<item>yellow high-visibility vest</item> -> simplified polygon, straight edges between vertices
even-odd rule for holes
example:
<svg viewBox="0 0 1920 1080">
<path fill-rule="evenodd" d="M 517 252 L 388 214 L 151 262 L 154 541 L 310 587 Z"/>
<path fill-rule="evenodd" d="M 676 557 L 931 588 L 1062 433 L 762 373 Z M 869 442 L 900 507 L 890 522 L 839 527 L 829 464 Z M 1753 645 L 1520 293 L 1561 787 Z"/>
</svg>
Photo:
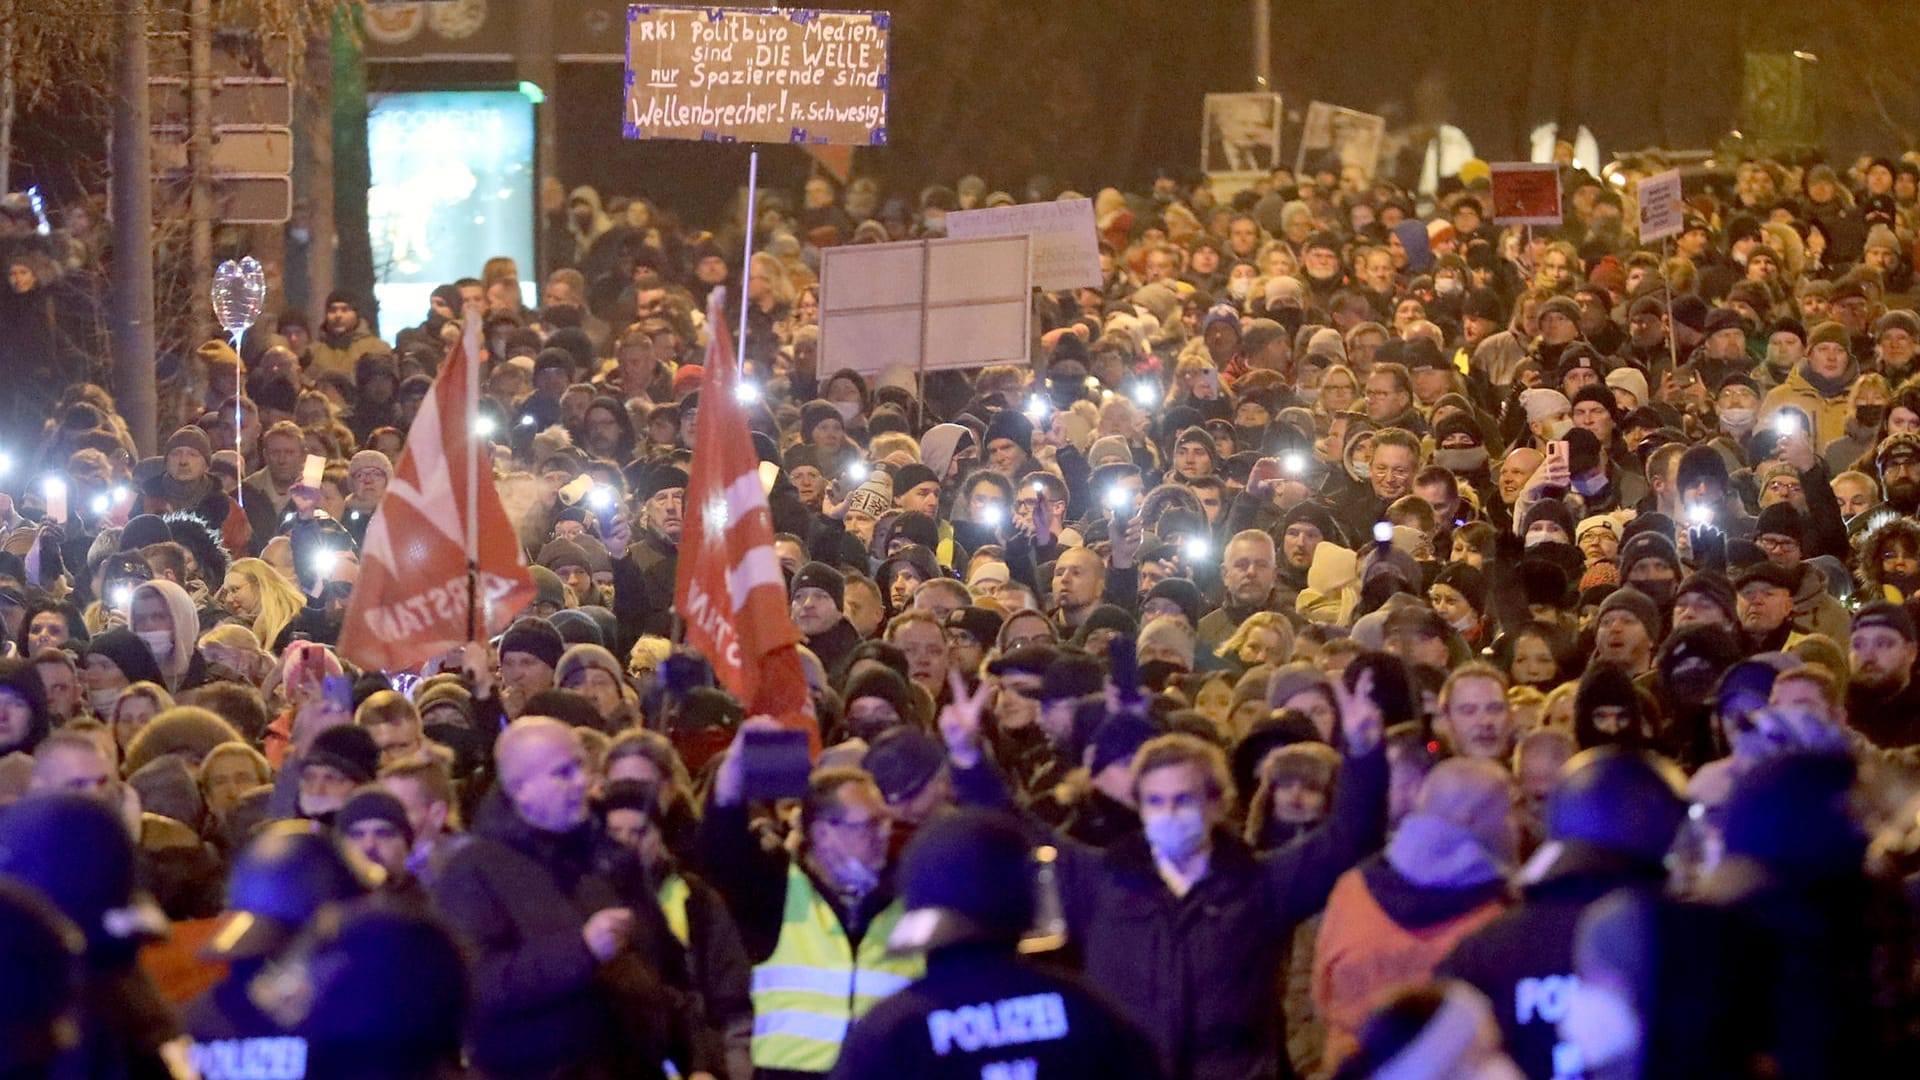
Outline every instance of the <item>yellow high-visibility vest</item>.
<svg viewBox="0 0 1920 1080">
<path fill-rule="evenodd" d="M 752 971 L 751 999 L 755 1016 L 751 1045 L 751 1060 L 757 1068 L 827 1073 L 833 1067 L 849 1025 L 884 998 L 906 987 L 925 973 L 922 956 L 887 956 L 886 942 L 905 910 L 898 897 L 876 916 L 855 951 L 833 909 L 798 865 L 790 865 L 780 934 L 773 953 Z"/>
</svg>

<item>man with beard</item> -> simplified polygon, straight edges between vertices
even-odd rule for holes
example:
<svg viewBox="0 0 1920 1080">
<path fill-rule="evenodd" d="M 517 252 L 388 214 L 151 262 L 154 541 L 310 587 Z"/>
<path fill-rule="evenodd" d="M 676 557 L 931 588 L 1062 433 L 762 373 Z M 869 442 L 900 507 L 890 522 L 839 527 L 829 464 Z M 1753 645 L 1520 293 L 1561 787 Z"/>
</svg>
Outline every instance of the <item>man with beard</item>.
<svg viewBox="0 0 1920 1080">
<path fill-rule="evenodd" d="M 1892 435 L 1884 440 L 1876 453 L 1876 460 L 1885 497 L 1882 507 L 1904 516 L 1911 516 L 1920 510 L 1920 436 L 1905 433 Z"/>
<path fill-rule="evenodd" d="M 336 290 L 327 297 L 322 330 L 311 345 L 311 362 L 305 374 L 313 378 L 332 373 L 354 378 L 360 358 L 371 355 L 390 355 L 391 348 L 371 331 L 362 317 L 362 304 L 350 294 Z"/>
<path fill-rule="evenodd" d="M 1891 748 L 1920 744 L 1920 691 L 1912 677 L 1916 656 L 1920 656 L 1913 617 L 1902 606 L 1880 599 L 1861 608 L 1854 618 L 1850 641 L 1850 672 L 1847 690 L 1847 714 L 1851 725 L 1880 747 Z"/>
<path fill-rule="evenodd" d="M 1306 285 L 1315 304 L 1325 307 L 1334 294 L 1348 282 L 1341 265 L 1338 240 L 1332 233 L 1321 231 L 1309 236 L 1301 248 L 1301 261 Z"/>
<path fill-rule="evenodd" d="M 1288 608 L 1293 606 L 1293 600 L 1307 585 L 1307 576 L 1316 550 L 1321 543 L 1330 541 L 1344 547 L 1347 542 L 1339 527 L 1325 507 L 1316 503 L 1302 502 L 1289 509 L 1279 524 L 1280 558 L 1276 579 L 1278 588 Z"/>
<path fill-rule="evenodd" d="M 889 856 L 891 821 L 881 792 L 869 772 L 849 766 L 815 769 L 800 803 L 800 844 L 796 852 L 763 847 L 750 823 L 742 748 L 746 732 L 775 728 L 770 720 L 748 720 L 715 774 L 712 797 L 698 832 L 703 863 L 739 923 L 748 954 L 755 963 L 752 998 L 756 1024 L 751 1053 L 757 1076 L 785 1076 L 826 1073 L 834 1066 L 847 1026 L 884 997 L 905 987 L 925 971 L 921 958 L 888 956 L 886 944 L 905 911 L 895 892 Z"/>
<path fill-rule="evenodd" d="M 634 522 L 634 537 L 624 557 L 614 563 L 615 610 L 621 619 L 623 632 L 631 637 L 646 635 L 668 636 L 672 627 L 672 611 L 678 563 L 678 546 L 682 535 L 684 504 L 688 475 L 682 468 L 668 464 L 659 464 L 646 468 L 637 479 L 636 496 L 641 505 Z"/>
</svg>

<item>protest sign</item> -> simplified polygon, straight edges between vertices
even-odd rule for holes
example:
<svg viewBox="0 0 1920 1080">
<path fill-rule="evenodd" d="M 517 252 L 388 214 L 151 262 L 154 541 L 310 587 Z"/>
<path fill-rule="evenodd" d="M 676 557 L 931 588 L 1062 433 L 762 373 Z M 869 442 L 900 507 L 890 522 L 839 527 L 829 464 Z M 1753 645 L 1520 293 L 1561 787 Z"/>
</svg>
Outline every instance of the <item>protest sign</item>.
<svg viewBox="0 0 1920 1080">
<path fill-rule="evenodd" d="M 1643 243 L 1678 235 L 1684 230 L 1684 209 L 1681 175 L 1676 169 L 1659 173 L 1641 180 L 1636 187 L 1636 200 L 1639 210 L 1639 237 Z"/>
<path fill-rule="evenodd" d="M 1559 226 L 1563 220 L 1558 166 L 1550 163 L 1510 162 L 1491 164 L 1492 219 L 1497 224 Z"/>
<path fill-rule="evenodd" d="M 873 375 L 897 367 L 923 371 L 1029 361 L 1031 349 L 1031 267 L 1028 235 L 1018 235 L 831 247 L 821 251 L 820 348 L 818 363 L 824 371 L 846 368 Z"/>
<path fill-rule="evenodd" d="M 1377 168 L 1381 145 L 1384 139 L 1385 121 L 1383 117 L 1318 101 L 1310 102 L 1305 118 L 1295 164 L 1296 174 L 1307 167 L 1309 154 L 1318 151 L 1331 151 L 1338 159 L 1341 171 L 1348 166 L 1357 166 L 1371 179 Z"/>
<path fill-rule="evenodd" d="M 1279 95 L 1258 93 L 1216 93 L 1205 95 L 1202 140 L 1202 169 L 1209 172 L 1269 172 L 1280 167 L 1282 100 Z"/>
<path fill-rule="evenodd" d="M 1102 280 L 1092 199 L 1081 198 L 948 213 L 946 219 L 948 236 L 958 238 L 1023 235 L 1031 238 L 1032 285 L 1048 291 L 1101 286 Z"/>
<path fill-rule="evenodd" d="M 636 5 L 629 8 L 624 132 L 628 138 L 882 146 L 886 140 L 890 15 L 884 12 L 734 9 Z"/>
</svg>

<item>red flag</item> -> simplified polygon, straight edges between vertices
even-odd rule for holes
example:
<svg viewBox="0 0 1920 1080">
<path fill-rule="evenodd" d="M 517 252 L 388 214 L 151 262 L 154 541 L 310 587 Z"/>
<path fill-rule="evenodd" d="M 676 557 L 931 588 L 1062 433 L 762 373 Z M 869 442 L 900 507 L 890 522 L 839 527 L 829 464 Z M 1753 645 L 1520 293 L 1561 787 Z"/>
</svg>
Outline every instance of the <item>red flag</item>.
<svg viewBox="0 0 1920 1080">
<path fill-rule="evenodd" d="M 700 390 L 697 431 L 686 498 L 686 519 L 679 555 L 675 600 L 685 626 L 685 644 L 709 658 L 720 684 L 744 704 L 748 715 L 770 715 L 786 726 L 809 731 L 810 744 L 818 750 L 818 729 L 796 647 L 803 638 L 790 619 L 785 580 L 773 548 L 771 520 L 747 417 L 736 392 L 738 377 L 724 310 L 724 291 L 716 289 L 709 301 L 708 318 L 711 338 Z"/>
<path fill-rule="evenodd" d="M 390 671 L 414 666 L 469 641 L 467 558 L 468 454 L 482 447 L 468 432 L 470 359 L 478 355 L 477 331 L 473 329 L 440 369 L 432 391 L 419 408 L 387 493 L 369 525 L 361 552 L 361 566 L 339 640 L 339 653 L 363 667 Z M 484 618 L 475 627 L 489 637 L 503 631 L 536 594 L 514 531 L 495 490 L 490 462 L 483 457 L 477 484 L 478 594 Z"/>
</svg>

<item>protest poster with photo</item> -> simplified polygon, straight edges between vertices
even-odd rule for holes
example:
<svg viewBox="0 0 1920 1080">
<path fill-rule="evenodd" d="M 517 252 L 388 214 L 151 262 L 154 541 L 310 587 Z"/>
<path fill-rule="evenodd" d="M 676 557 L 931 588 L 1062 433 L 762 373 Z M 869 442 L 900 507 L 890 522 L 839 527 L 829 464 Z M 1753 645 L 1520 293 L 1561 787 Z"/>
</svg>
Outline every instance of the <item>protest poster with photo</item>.
<svg viewBox="0 0 1920 1080">
<path fill-rule="evenodd" d="M 886 143 L 890 16 L 887 12 L 737 9 L 636 5 L 628 9 L 626 92 L 623 129 L 627 138 L 875 146 Z"/>
<path fill-rule="evenodd" d="M 1280 166 L 1281 128 L 1283 121 L 1282 99 L 1277 95 L 1261 93 L 1214 93 L 1205 95 L 1202 138 L 1202 169 L 1207 172 L 1270 172 Z"/>
<path fill-rule="evenodd" d="M 1386 127 L 1383 117 L 1318 101 L 1310 102 L 1304 121 L 1295 163 L 1296 174 L 1308 167 L 1310 158 L 1317 159 L 1329 151 L 1338 160 L 1342 171 L 1350 166 L 1359 168 L 1368 178 L 1372 178 L 1377 169 Z"/>
</svg>

